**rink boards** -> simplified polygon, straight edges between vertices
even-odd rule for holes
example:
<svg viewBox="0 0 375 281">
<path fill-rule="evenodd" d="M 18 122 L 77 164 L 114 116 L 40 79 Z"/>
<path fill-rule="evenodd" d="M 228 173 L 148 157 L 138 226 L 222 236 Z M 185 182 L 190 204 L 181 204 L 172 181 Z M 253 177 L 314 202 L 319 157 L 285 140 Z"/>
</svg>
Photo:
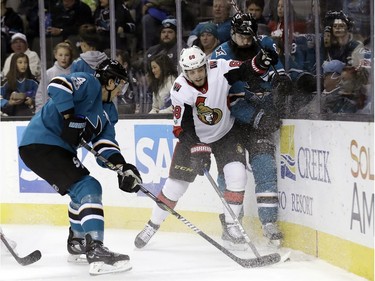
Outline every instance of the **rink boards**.
<svg viewBox="0 0 375 281">
<path fill-rule="evenodd" d="M 373 281 L 374 271 L 374 182 L 373 123 L 291 120 L 284 120 L 281 130 L 274 135 L 278 142 L 276 164 L 278 169 L 279 189 L 280 225 L 285 235 L 285 246 L 301 250 Z M 68 225 L 67 210 L 68 196 L 61 197 L 46 183 L 29 170 L 18 157 L 17 146 L 27 122 L 0 122 L 2 155 L 1 160 L 1 172 L 2 186 L 0 190 L 1 216 L 0 224 L 37 224 Z M 172 133 L 172 120 L 120 120 L 116 127 L 117 137 L 122 151 L 127 161 L 136 164 L 148 189 L 155 193 L 159 191 L 167 178 L 170 161 L 176 141 Z M 97 165 L 94 156 L 81 149 L 78 154 L 82 162 L 103 185 L 103 202 L 105 207 L 106 227 L 140 229 L 150 216 L 153 201 L 141 194 L 127 194 L 120 191 L 117 186 L 117 176 L 111 171 L 102 168 Z M 217 234 L 221 231 L 217 215 L 222 211 L 222 203 L 205 177 L 197 177 L 177 206 L 176 210 L 208 234 Z M 254 183 L 250 172 L 245 200 L 246 214 L 245 227 L 260 233 L 254 194 Z M 190 229 L 170 216 L 161 228 L 166 231 L 186 231 Z M 215 160 L 212 158 L 211 174 L 215 179 L 217 175 Z"/>
</svg>

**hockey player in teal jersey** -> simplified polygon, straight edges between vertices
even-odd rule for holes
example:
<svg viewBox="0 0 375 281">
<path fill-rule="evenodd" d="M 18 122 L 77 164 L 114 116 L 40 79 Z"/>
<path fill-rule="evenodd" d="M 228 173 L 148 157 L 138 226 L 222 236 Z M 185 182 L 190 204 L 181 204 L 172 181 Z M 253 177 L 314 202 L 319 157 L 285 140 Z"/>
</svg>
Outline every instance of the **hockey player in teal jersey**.
<svg viewBox="0 0 375 281">
<path fill-rule="evenodd" d="M 126 192 L 137 192 L 139 188 L 138 184 L 142 182 L 139 172 L 135 166 L 126 162 L 120 151 L 119 146 L 115 138 L 115 125 L 118 120 L 117 111 L 112 101 L 121 91 L 122 87 L 127 83 L 127 75 L 125 69 L 116 61 L 108 59 L 100 63 L 96 70 L 94 75 L 82 72 L 54 77 L 49 84 L 47 89 L 50 99 L 46 104 L 31 120 L 25 131 L 19 146 L 19 153 L 22 159 L 28 167 L 45 180 L 61 195 L 69 195 L 71 199 L 69 206 L 69 218 L 70 224 L 67 248 L 70 255 L 68 261 L 77 262 L 88 262 L 90 266 L 89 273 L 94 275 L 131 270 L 129 256 L 112 252 L 103 246 L 104 232 L 104 215 L 102 201 L 102 188 L 100 184 L 81 163 L 77 157 L 77 151 L 82 140 L 86 142 L 92 142 L 95 150 L 124 171 L 125 177 L 119 176 L 119 188 Z M 97 162 L 104 167 L 104 163 Z"/>
<path fill-rule="evenodd" d="M 265 67 L 257 69 L 259 77 L 246 83 L 238 82 L 231 88 L 237 99 L 231 108 L 231 113 L 243 127 L 243 143 L 249 154 L 249 160 L 256 185 L 255 190 L 258 208 L 258 214 L 262 227 L 264 236 L 269 239 L 277 241 L 276 245 L 280 243 L 282 235 L 277 226 L 278 204 L 277 171 L 274 153 L 276 148 L 273 142 L 272 133 L 278 129 L 281 123 L 279 116 L 284 113 L 285 105 L 282 101 L 284 96 L 291 91 L 291 80 L 284 72 L 283 66 L 279 60 L 272 68 Z M 254 36 L 257 31 L 257 23 L 251 15 L 238 13 L 232 18 L 231 40 L 219 45 L 211 57 L 218 59 L 257 60 L 262 52 L 266 55 L 275 54 L 275 47 L 272 39 L 265 36 L 258 37 L 256 43 Z M 219 170 L 218 184 L 224 191 L 225 185 L 222 174 Z M 220 214 L 220 219 L 223 224 L 224 216 Z M 239 95 L 243 98 L 238 100 Z"/>
</svg>

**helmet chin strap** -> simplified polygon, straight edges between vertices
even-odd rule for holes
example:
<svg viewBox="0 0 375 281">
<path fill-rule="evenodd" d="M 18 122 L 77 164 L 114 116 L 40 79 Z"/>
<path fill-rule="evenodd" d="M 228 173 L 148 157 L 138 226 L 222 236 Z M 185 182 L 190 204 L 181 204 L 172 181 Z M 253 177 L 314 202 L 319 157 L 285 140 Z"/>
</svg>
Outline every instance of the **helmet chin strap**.
<svg viewBox="0 0 375 281">
<path fill-rule="evenodd" d="M 111 100 L 110 101 L 111 95 L 112 90 L 107 92 L 109 93 L 108 94 L 106 103 L 109 103 Z"/>
<path fill-rule="evenodd" d="M 107 96 L 107 100 L 104 102 L 109 103 L 110 103 L 111 99 L 110 101 L 111 97 L 111 94 L 113 90 L 108 90 L 107 87 L 107 85 L 105 88 L 108 94 Z"/>
</svg>

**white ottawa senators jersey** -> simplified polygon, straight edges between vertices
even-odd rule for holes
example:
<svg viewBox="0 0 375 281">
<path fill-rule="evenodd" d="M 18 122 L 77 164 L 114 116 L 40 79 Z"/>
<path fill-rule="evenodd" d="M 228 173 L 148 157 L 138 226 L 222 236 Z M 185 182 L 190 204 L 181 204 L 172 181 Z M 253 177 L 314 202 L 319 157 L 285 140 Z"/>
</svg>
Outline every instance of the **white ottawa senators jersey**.
<svg viewBox="0 0 375 281">
<path fill-rule="evenodd" d="M 228 60 L 219 59 L 208 61 L 207 80 L 204 86 L 197 88 L 181 74 L 177 77 L 171 90 L 171 98 L 174 109 L 174 132 L 179 132 L 183 130 L 181 125 L 189 120 L 183 120 L 184 116 L 185 107 L 190 106 L 193 110 L 193 120 L 196 133 L 202 143 L 211 143 L 220 139 L 228 133 L 234 124 L 234 119 L 231 115 L 228 105 L 228 93 L 230 86 L 224 76 L 229 70 L 240 67 L 241 62 L 232 60 Z"/>
</svg>

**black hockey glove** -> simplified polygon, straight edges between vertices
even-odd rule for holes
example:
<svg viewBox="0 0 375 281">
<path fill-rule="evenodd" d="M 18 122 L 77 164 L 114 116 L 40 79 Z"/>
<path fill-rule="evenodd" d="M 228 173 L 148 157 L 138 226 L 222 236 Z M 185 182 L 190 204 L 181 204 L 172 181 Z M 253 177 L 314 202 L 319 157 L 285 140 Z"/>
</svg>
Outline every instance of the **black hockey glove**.
<svg viewBox="0 0 375 281">
<path fill-rule="evenodd" d="M 279 129 L 282 123 L 282 122 L 277 113 L 273 113 L 267 112 L 262 109 L 260 109 L 255 115 L 254 113 L 254 117 L 252 121 L 253 128 L 254 128 L 265 134 L 272 133 Z"/>
<path fill-rule="evenodd" d="M 194 145 L 190 149 L 191 155 L 190 159 L 191 163 L 191 168 L 193 168 L 196 173 L 202 176 L 204 175 L 204 169 L 208 170 L 210 169 L 211 161 L 211 154 L 212 150 L 210 146 L 206 144 L 202 143 L 198 143 Z"/>
<path fill-rule="evenodd" d="M 305 72 L 300 75 L 297 78 L 295 82 L 296 90 L 302 93 L 307 94 L 311 94 L 317 91 L 317 80 L 316 76 L 310 73 L 307 73 Z"/>
<path fill-rule="evenodd" d="M 125 192 L 134 193 L 139 191 L 140 187 L 138 184 L 142 183 L 142 179 L 138 170 L 134 165 L 127 163 L 125 163 L 122 167 L 123 175 L 118 175 L 118 178 L 119 188 Z"/>
<path fill-rule="evenodd" d="M 86 120 L 85 116 L 77 114 L 74 115 L 70 115 L 67 119 L 63 118 L 63 126 L 61 134 L 61 138 L 68 143 L 74 146 L 78 146 L 82 138 L 84 138 L 86 142 L 91 140 L 87 140 L 87 136 L 83 136 L 85 135 L 84 133 L 86 125 Z"/>
<path fill-rule="evenodd" d="M 256 73 L 261 74 L 265 73 L 269 68 L 271 65 L 275 65 L 278 61 L 278 54 L 274 50 L 267 48 L 266 49 L 259 51 L 257 55 L 252 59 L 252 65 L 253 69 Z"/>
<path fill-rule="evenodd" d="M 284 74 L 280 74 L 278 75 L 274 74 L 271 81 L 272 88 L 275 90 L 277 90 L 277 94 L 285 95 L 285 96 L 293 94 L 293 84 L 291 79 L 288 75 Z"/>
</svg>

